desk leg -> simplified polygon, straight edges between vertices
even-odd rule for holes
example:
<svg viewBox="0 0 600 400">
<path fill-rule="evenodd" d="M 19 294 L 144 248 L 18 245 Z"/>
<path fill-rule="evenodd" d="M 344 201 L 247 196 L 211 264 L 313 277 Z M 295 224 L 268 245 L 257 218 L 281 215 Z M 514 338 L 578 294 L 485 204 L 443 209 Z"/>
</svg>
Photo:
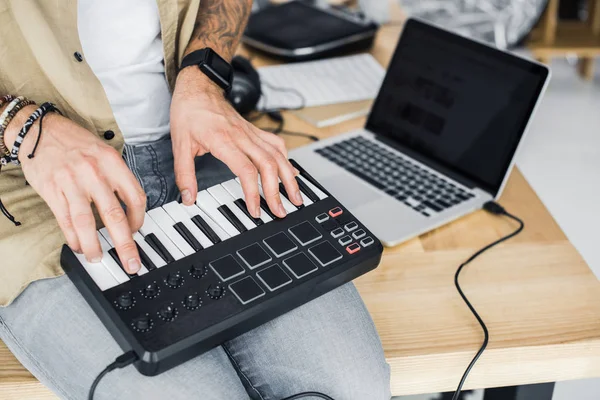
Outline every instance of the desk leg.
<svg viewBox="0 0 600 400">
<path fill-rule="evenodd" d="M 543 384 L 527 385 L 512 387 L 486 389 L 484 395 L 484 400 L 552 400 L 555 383 L 544 383 Z"/>
</svg>

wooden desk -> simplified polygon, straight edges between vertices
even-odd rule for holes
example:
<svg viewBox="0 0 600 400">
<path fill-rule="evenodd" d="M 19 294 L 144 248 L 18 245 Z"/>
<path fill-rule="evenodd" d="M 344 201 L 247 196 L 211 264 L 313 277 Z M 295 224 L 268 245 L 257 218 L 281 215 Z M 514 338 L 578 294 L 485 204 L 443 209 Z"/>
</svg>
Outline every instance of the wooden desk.
<svg viewBox="0 0 600 400">
<path fill-rule="evenodd" d="M 519 236 L 487 253 L 466 268 L 461 279 L 462 287 L 489 327 L 491 338 L 489 347 L 467 379 L 466 388 L 480 388 L 540 383 L 600 376 L 600 283 L 561 230 L 520 172 L 515 168 L 500 202 L 510 211 L 523 218 L 527 227 Z M 453 279 L 457 266 L 478 249 L 515 229 L 516 223 L 480 211 L 397 247 L 385 249 L 383 261 L 378 269 L 358 279 L 356 283 L 380 333 L 387 359 L 392 368 L 392 391 L 394 395 L 428 393 L 454 390 L 464 370 L 481 344 L 483 337 L 480 327 L 453 287 Z M 286 113 L 286 129 L 314 134 L 323 138 L 364 126 L 365 118 L 353 120 L 320 131 L 292 114 Z M 372 53 L 382 65 L 387 66 L 399 37 L 400 27 L 389 26 L 381 30 Z M 306 138 L 285 137 L 289 148 L 307 143 Z M 273 61 L 257 57 L 253 62 L 258 65 L 269 64 Z M 258 126 L 269 126 L 268 119 L 258 122 Z"/>
<path fill-rule="evenodd" d="M 508 386 L 600 376 L 600 284 L 518 170 L 514 170 L 501 201 L 506 208 L 524 219 L 527 227 L 521 235 L 484 255 L 465 269 L 461 283 L 490 329 L 491 335 L 490 346 L 470 375 L 466 388 Z M 489 215 L 481 211 L 394 248 L 386 249 L 382 264 L 378 269 L 355 282 L 375 321 L 392 371 L 392 393 L 400 395 L 454 390 L 459 378 L 481 343 L 482 333 L 477 323 L 454 289 L 453 276 L 458 265 L 477 249 L 514 229 L 515 225 L 506 219 Z M 0 343 L 0 399 L 51 399 L 56 398 L 29 374 Z M 313 133 L 325 137 L 360 127 L 364 124 L 364 117 L 319 131 L 288 112 L 286 119 L 286 129 Z M 399 35 L 400 27 L 386 27 L 380 32 L 373 54 L 386 67 Z M 293 147 L 306 143 L 305 139 L 288 137 L 288 146 Z M 260 65 L 273 62 L 258 58 L 253 63 Z M 268 126 L 267 120 L 257 122 L 261 126 Z"/>
</svg>

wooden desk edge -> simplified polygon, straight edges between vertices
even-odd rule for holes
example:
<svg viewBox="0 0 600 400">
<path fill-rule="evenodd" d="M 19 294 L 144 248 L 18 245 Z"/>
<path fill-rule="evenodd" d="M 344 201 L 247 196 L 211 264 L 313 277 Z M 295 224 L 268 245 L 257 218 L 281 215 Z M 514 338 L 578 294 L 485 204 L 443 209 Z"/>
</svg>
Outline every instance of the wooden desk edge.
<svg viewBox="0 0 600 400">
<path fill-rule="evenodd" d="M 468 377 L 464 389 L 476 389 L 562 381 L 596 377 L 600 376 L 600 339 L 555 345 L 493 349 L 486 351 Z M 450 392 L 455 390 L 464 370 L 478 349 L 474 348 L 471 352 L 452 353 L 388 359 L 391 369 L 391 389 L 394 396 L 441 392 Z"/>
</svg>

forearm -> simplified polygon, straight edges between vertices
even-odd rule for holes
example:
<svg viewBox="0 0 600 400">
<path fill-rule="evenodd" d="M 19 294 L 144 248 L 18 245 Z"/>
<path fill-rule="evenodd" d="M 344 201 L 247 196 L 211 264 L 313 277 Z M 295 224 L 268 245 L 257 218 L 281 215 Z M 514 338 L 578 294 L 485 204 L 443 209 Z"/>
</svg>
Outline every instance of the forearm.
<svg viewBox="0 0 600 400">
<path fill-rule="evenodd" d="M 252 0 L 202 0 L 200 6 L 196 20 L 194 31 L 185 52 L 187 54 L 193 51 L 208 47 L 217 52 L 220 56 L 229 61 L 233 58 L 240 39 L 246 25 L 252 6 Z"/>
</svg>

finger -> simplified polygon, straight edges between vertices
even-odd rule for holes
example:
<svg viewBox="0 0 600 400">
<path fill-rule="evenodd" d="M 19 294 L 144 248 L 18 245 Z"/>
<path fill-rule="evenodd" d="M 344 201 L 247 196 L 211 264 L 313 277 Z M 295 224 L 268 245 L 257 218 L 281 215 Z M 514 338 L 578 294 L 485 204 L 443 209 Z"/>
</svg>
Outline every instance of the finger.
<svg viewBox="0 0 600 400">
<path fill-rule="evenodd" d="M 285 142 L 281 137 L 276 135 L 273 133 L 264 131 L 260 129 L 256 129 L 260 138 L 276 148 L 287 160 L 288 154 Z"/>
<path fill-rule="evenodd" d="M 59 226 L 64 235 L 68 245 L 74 252 L 80 253 L 82 252 L 78 237 L 73 225 L 73 224 L 69 210 L 69 206 L 67 200 L 62 192 L 53 192 L 50 196 L 47 202 L 56 219 Z"/>
<path fill-rule="evenodd" d="M 120 199 L 124 202 L 127 207 L 126 213 L 131 232 L 134 233 L 140 229 L 144 220 L 146 208 L 146 195 L 137 179 L 124 163 L 121 163 L 108 169 L 107 177 L 109 185 L 115 189 Z"/>
<path fill-rule="evenodd" d="M 196 155 L 190 150 L 190 146 L 183 143 L 179 144 L 173 144 L 174 167 L 176 183 L 180 191 L 183 203 L 188 206 L 195 203 L 197 195 L 197 183 L 194 159 Z"/>
<path fill-rule="evenodd" d="M 96 231 L 96 224 L 89 199 L 81 188 L 76 184 L 74 179 L 70 176 L 65 175 L 61 179 L 64 194 L 69 206 L 69 213 L 72 219 L 73 227 L 77 235 L 81 250 L 89 262 L 96 263 L 100 262 L 102 258 L 102 252 Z"/>
<path fill-rule="evenodd" d="M 248 157 L 230 142 L 223 142 L 216 148 L 212 150 L 212 154 L 227 165 L 235 175 L 239 177 L 244 194 L 248 210 L 253 217 L 260 218 L 260 196 L 258 188 L 258 171 L 254 165 Z"/>
<path fill-rule="evenodd" d="M 101 179 L 94 180 L 90 179 L 94 186 L 89 188 L 92 200 L 96 206 L 101 218 L 107 229 L 124 268 L 129 274 L 137 273 L 141 267 L 141 263 L 136 244 L 135 244 L 128 220 L 124 210 L 114 192 L 108 184 Z"/>
<path fill-rule="evenodd" d="M 291 165 L 286 157 L 274 146 L 258 138 L 257 140 L 261 142 L 260 144 L 263 149 L 272 156 L 277 164 L 278 170 L 278 175 L 284 185 L 290 201 L 297 206 L 303 205 L 303 199 L 299 187 L 295 178 L 295 168 Z"/>
<path fill-rule="evenodd" d="M 243 144 L 243 149 L 250 158 L 254 165 L 258 167 L 260 174 L 261 185 L 268 205 L 272 212 L 281 218 L 285 217 L 287 213 L 281 201 L 281 195 L 279 191 L 279 174 L 278 165 L 274 158 L 266 151 L 249 139 L 248 142 Z"/>
</svg>

